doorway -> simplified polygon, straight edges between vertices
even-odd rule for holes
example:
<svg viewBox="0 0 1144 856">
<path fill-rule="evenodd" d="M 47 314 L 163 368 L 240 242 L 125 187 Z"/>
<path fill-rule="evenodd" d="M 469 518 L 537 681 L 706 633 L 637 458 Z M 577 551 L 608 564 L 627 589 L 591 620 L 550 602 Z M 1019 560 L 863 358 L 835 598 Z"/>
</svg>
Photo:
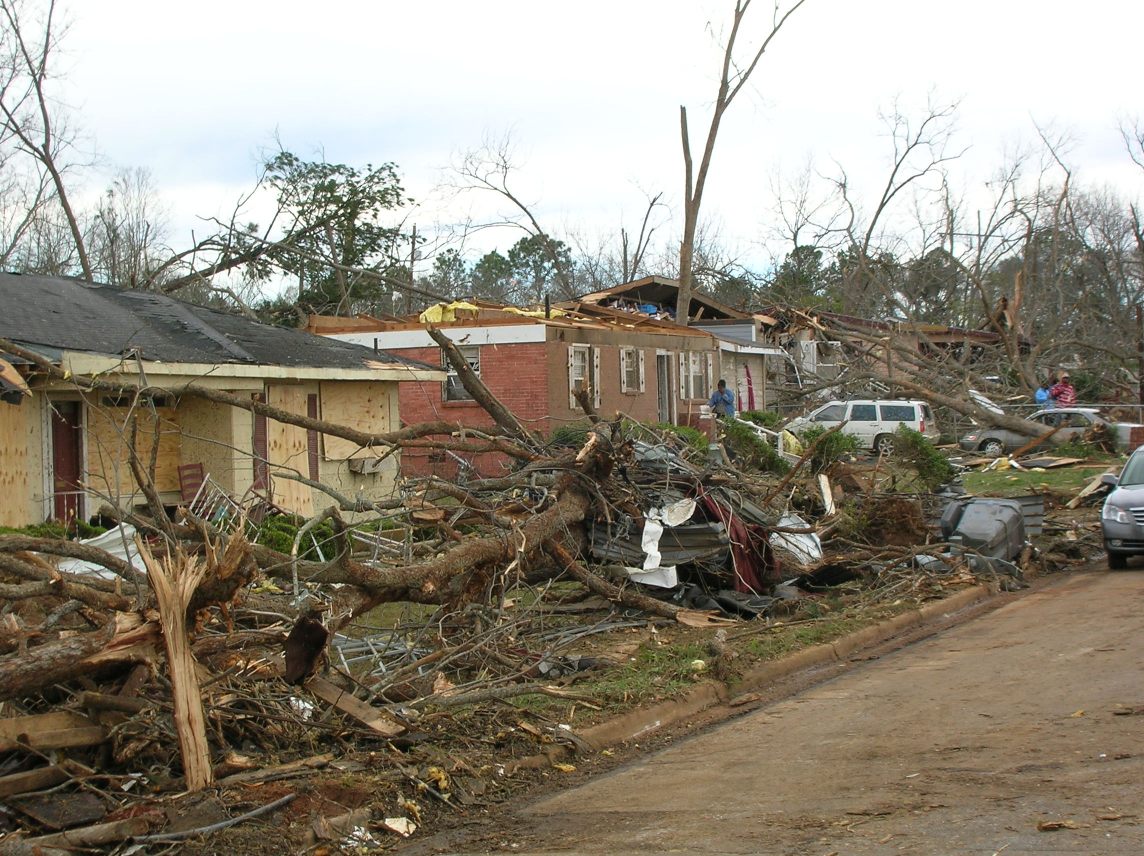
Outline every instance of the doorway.
<svg viewBox="0 0 1144 856">
<path fill-rule="evenodd" d="M 77 401 L 54 401 L 51 406 L 52 472 L 53 519 L 66 524 L 82 516 L 83 493 L 81 485 L 83 474 L 82 445 L 82 416 L 81 403 Z"/>
</svg>

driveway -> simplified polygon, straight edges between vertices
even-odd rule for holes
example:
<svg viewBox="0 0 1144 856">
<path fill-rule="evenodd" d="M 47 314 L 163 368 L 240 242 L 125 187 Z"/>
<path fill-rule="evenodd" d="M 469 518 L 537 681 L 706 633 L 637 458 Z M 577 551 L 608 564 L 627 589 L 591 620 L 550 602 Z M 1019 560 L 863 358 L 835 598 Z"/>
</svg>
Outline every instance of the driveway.
<svg viewBox="0 0 1144 856">
<path fill-rule="evenodd" d="M 448 851 L 581 854 L 718 853 L 835 854 L 1144 854 L 1144 571 L 1135 565 L 1127 572 L 1093 572 L 1062 578 L 995 611 L 860 666 L 788 699 L 772 704 L 598 779 L 506 814 L 495 834 Z"/>
</svg>

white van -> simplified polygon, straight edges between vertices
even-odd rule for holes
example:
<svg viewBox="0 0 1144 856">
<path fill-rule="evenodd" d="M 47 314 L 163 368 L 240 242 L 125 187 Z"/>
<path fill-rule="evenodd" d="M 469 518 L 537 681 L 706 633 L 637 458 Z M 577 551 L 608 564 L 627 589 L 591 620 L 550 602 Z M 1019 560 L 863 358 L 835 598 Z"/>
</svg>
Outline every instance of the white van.
<svg viewBox="0 0 1144 856">
<path fill-rule="evenodd" d="M 828 402 L 804 416 L 796 418 L 786 425 L 786 429 L 796 433 L 811 427 L 833 428 L 843 423 L 842 432 L 857 438 L 863 446 L 883 455 L 893 454 L 895 432 L 902 425 L 919 432 L 932 441 L 936 441 L 940 435 L 928 403 L 916 400 L 851 400 Z"/>
</svg>

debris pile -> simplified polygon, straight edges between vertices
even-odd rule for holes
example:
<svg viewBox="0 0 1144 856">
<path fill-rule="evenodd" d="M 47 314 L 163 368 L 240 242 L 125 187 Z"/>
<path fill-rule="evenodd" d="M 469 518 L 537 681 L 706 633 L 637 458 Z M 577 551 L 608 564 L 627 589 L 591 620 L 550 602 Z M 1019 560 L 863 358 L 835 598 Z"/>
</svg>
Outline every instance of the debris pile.
<svg viewBox="0 0 1144 856">
<path fill-rule="evenodd" d="M 1023 533 L 1007 532 L 999 562 L 968 560 L 994 549 L 987 533 L 975 542 L 953 527 L 942 536 L 932 498 L 882 494 L 841 466 L 835 488 L 829 474 L 802 473 L 812 447 L 786 476 L 740 471 L 664 431 L 596 417 L 578 449 L 541 445 L 494 402 L 487 406 L 503 429 L 493 442 L 521 462 L 512 473 L 459 486 L 431 477 L 408 483 L 400 501 L 347 520 L 339 504 L 300 524 L 288 551 L 256 542 L 242 514 L 200 516 L 185 508 L 175 520 L 121 520 L 99 544 L 0 534 L 0 816 L 0 855 L 179 840 L 286 807 L 297 792 L 250 789 L 334 765 L 389 783 L 392 812 L 324 818 L 314 840 L 408 834 L 419 826 L 425 799 L 456 807 L 476 802 L 489 780 L 461 762 L 445 763 L 466 741 L 505 757 L 531 754 L 539 741 L 578 745 L 575 729 L 516 716 L 505 726 L 506 701 L 531 694 L 597 710 L 600 700 L 577 685 L 629 658 L 587 645 L 594 638 L 658 628 L 792 621 L 824 591 L 846 590 L 867 603 L 933 598 L 982 578 L 1017 577 L 1030 557 Z M 209 791 L 238 795 L 229 819 L 177 829 L 174 794 Z M 716 678 L 729 675 L 732 655 L 719 639 L 705 640 L 718 651 Z M 298 548 L 322 523 L 329 533 L 309 554 Z M 866 508 L 868 526 L 856 524 L 854 508 Z"/>
</svg>

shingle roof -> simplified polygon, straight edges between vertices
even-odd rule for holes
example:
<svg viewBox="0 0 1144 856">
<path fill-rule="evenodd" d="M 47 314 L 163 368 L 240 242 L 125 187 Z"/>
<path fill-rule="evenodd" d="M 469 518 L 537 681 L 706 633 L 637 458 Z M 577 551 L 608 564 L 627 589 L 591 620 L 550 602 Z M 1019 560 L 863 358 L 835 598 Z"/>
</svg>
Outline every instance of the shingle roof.
<svg viewBox="0 0 1144 856">
<path fill-rule="evenodd" d="M 221 364 L 229 363 L 299 367 L 358 369 L 382 364 L 437 369 L 417 361 L 293 329 L 280 328 L 214 310 L 199 307 L 153 291 L 131 290 L 65 278 L 0 272 L 0 336 L 27 346 L 115 355 L 137 350 L 142 359 L 167 362 Z"/>
</svg>

